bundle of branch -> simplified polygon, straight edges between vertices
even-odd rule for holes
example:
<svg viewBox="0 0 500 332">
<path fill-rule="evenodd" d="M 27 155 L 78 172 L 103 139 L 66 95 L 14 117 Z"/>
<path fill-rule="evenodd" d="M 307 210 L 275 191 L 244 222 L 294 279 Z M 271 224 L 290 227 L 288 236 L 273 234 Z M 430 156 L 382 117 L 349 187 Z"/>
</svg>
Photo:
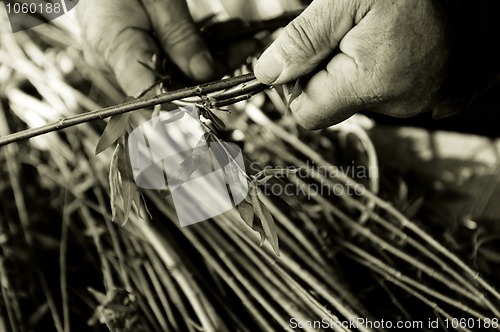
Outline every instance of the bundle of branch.
<svg viewBox="0 0 500 332">
<path fill-rule="evenodd" d="M 171 198 L 156 191 L 141 191 L 132 209 L 110 186 L 110 164 L 113 177 L 113 153 L 105 148 L 119 139 L 110 140 L 94 155 L 105 123 L 84 121 L 78 126 L 2 147 L 0 174 L 8 182 L 0 182 L 0 193 L 3 200 L 0 212 L 1 244 L 0 273 L 3 300 L 0 306 L 0 327 L 6 331 L 45 330 L 70 331 L 87 324 L 95 331 L 263 331 L 303 329 L 307 331 L 324 330 L 346 331 L 353 329 L 346 322 L 354 322 L 358 330 L 379 330 L 381 321 L 436 321 L 443 330 L 468 330 L 467 326 L 452 319 L 457 317 L 471 319 L 485 327 L 498 327 L 500 296 L 494 287 L 426 230 L 381 198 L 385 188 L 380 188 L 376 153 L 365 129 L 366 118 L 360 117 L 326 132 L 306 132 L 297 128 L 287 111 L 288 94 L 273 88 L 245 102 L 261 85 L 237 82 L 229 91 L 226 86 L 218 93 L 186 100 L 187 95 L 176 96 L 177 102 L 194 104 L 209 110 L 239 101 L 232 109 L 229 136 L 239 140 L 247 154 L 262 170 L 250 177 L 258 200 L 251 200 L 254 210 L 234 210 L 192 226 L 180 228 Z M 59 20 L 59 26 L 45 25 L 31 32 L 1 35 L 0 64 L 1 103 L 0 116 L 0 135 L 37 128 L 70 117 L 81 119 L 104 104 L 115 105 L 123 99 L 118 89 L 102 74 L 87 70 L 80 52 L 73 43 L 72 22 Z M 340 155 L 349 153 L 342 141 L 354 137 L 356 160 L 370 171 L 362 184 L 340 170 Z M 294 188 L 293 197 L 303 206 L 295 211 L 282 193 L 267 192 L 269 180 L 281 189 Z M 123 226 L 114 222 L 110 202 L 114 200 L 122 200 L 114 213 L 130 221 Z M 275 224 L 276 234 L 255 232 L 259 223 Z M 160 104 L 166 100 L 159 98 L 149 104 L 134 105 L 138 108 Z"/>
</svg>

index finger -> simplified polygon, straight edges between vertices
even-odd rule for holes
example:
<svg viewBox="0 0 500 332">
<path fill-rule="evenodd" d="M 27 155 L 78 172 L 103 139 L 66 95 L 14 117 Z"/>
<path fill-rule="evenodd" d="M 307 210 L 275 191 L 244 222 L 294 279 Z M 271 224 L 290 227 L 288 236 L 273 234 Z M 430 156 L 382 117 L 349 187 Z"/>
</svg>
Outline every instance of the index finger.
<svg viewBox="0 0 500 332">
<path fill-rule="evenodd" d="M 183 0 L 141 0 L 142 3 L 150 19 L 154 31 L 163 48 L 176 65 L 178 65 L 183 72 L 192 78 L 199 81 L 206 81 L 214 77 L 214 61 L 208 50 L 197 29 L 189 12 L 186 2 Z"/>
<path fill-rule="evenodd" d="M 133 0 L 82 0 L 77 8 L 77 15 L 82 27 L 83 37 L 89 45 L 112 69 L 119 84 L 127 95 L 136 95 L 154 82 L 154 74 L 144 67 L 139 61 L 153 66 L 152 55 L 158 51 L 150 33 L 151 26 L 149 20 L 140 3 Z"/>
</svg>

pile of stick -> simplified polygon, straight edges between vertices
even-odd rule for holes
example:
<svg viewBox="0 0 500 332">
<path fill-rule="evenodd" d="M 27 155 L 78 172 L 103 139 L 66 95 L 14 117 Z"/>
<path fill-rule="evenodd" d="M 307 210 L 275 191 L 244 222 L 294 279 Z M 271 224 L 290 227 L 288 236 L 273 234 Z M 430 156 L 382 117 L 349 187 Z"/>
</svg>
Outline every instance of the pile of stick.
<svg viewBox="0 0 500 332">
<path fill-rule="evenodd" d="M 0 331 L 48 330 L 67 331 L 80 328 L 82 323 L 97 331 L 262 331 L 295 329 L 348 331 L 354 328 L 345 322 L 355 322 L 358 330 L 380 330 L 380 321 L 422 321 L 426 329 L 429 320 L 438 322 L 442 330 L 471 330 L 470 326 L 452 318 L 469 318 L 482 326 L 498 327 L 500 296 L 495 287 L 443 245 L 436 237 L 381 198 L 376 155 L 366 131 L 367 118 L 359 117 L 326 133 L 305 132 L 297 128 L 287 111 L 286 100 L 278 88 L 237 104 L 232 110 L 231 130 L 251 159 L 262 167 L 295 169 L 301 172 L 289 173 L 284 183 L 308 189 L 305 197 L 299 195 L 303 211 L 294 211 L 278 197 L 261 194 L 260 199 L 273 216 L 278 230 L 280 257 L 269 244 L 259 247 L 259 235 L 244 222 L 236 209 L 205 222 L 179 229 L 173 202 L 154 191 L 143 191 L 141 207 L 130 212 L 129 221 L 124 227 L 112 222 L 108 175 L 112 154 L 109 150 L 96 156 L 94 152 L 105 123 L 92 122 L 3 147 L 0 153 L 0 249 L 0 273 L 2 300 L 0 304 Z M 0 35 L 0 136 L 40 126 L 120 102 L 124 97 L 106 77 L 87 68 L 78 47 L 72 21 L 61 19 L 54 25 L 44 25 L 29 32 Z M 366 182 L 360 183 L 339 170 L 335 157 L 343 154 L 341 141 L 353 137 L 361 163 L 371 171 Z M 351 194 L 357 188 L 369 189 Z"/>
</svg>

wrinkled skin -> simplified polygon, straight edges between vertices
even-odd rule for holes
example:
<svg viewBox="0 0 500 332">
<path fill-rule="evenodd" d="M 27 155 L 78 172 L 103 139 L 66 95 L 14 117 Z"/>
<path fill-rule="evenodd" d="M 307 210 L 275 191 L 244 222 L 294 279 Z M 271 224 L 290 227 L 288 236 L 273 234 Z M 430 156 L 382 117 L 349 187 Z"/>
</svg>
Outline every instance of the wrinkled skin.
<svg viewBox="0 0 500 332">
<path fill-rule="evenodd" d="M 205 81 L 214 77 L 214 61 L 194 24 L 184 0 L 81 0 L 77 8 L 77 17 L 81 27 L 85 54 L 88 62 L 102 68 L 111 69 L 119 84 L 127 95 L 137 95 L 156 80 L 154 74 L 137 61 L 145 63 L 154 68 L 152 57 L 161 47 L 173 62 L 191 79 L 199 81 Z"/>
<path fill-rule="evenodd" d="M 291 103 L 291 108 L 299 124 L 308 129 L 318 129 L 337 123 L 362 110 L 368 110 L 398 117 L 409 117 L 431 109 L 436 103 L 444 77 L 449 52 L 444 29 L 431 0 L 406 1 L 396 0 L 315 0 L 298 18 L 285 28 L 276 41 L 269 47 L 256 64 L 255 72 L 258 79 L 267 84 L 279 84 L 293 81 L 305 75 L 301 82 L 302 94 Z"/>
<path fill-rule="evenodd" d="M 167 58 L 168 62 L 172 62 L 192 81 L 203 82 L 219 78 L 237 68 L 251 55 L 255 54 L 263 48 L 260 42 L 254 39 L 244 39 L 218 46 L 211 45 L 215 54 L 210 53 L 191 17 L 189 9 L 199 22 L 222 10 L 222 15 L 227 15 L 222 8 L 229 8 L 234 17 L 249 15 L 245 0 L 224 0 L 220 7 L 214 7 L 208 2 L 196 0 L 190 9 L 186 4 L 186 0 L 81 0 L 76 9 L 77 17 L 80 24 L 84 51 L 88 63 L 102 70 L 109 70 L 127 95 L 136 96 L 153 84 L 156 78 L 154 74 L 139 62 L 141 62 L 154 69 L 153 53 L 158 55 L 157 59 Z M 182 87 L 193 82 L 186 81 L 169 65 L 165 74 L 174 76 L 176 87 Z M 236 22 L 229 21 L 218 27 L 223 30 L 232 28 Z M 297 9 L 296 0 L 289 0 L 288 5 L 293 3 Z"/>
</svg>

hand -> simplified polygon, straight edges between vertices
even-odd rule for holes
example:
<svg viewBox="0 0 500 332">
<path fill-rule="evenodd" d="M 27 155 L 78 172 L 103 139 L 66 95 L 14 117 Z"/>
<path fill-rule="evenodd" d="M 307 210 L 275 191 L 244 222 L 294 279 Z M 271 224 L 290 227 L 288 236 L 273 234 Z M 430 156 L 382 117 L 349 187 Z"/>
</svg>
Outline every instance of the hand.
<svg viewBox="0 0 500 332">
<path fill-rule="evenodd" d="M 214 62 L 191 19 L 185 0 L 81 0 L 77 8 L 77 14 L 82 30 L 82 35 L 85 45 L 85 54 L 89 62 L 100 63 L 111 68 L 119 84 L 128 96 L 135 96 L 154 83 L 155 77 L 153 73 L 142 65 L 138 61 L 145 63 L 154 68 L 152 57 L 161 47 L 175 64 L 187 75 L 191 78 L 198 81 L 204 81 L 212 79 Z M 153 38 L 153 32 L 157 39 Z"/>
<path fill-rule="evenodd" d="M 315 0 L 299 17 L 286 27 L 276 40 L 262 55 L 255 66 L 255 73 L 258 79 L 267 84 L 280 84 L 290 82 L 306 75 L 301 81 L 302 93 L 292 102 L 290 106 L 299 124 L 308 129 L 319 129 L 339 122 L 362 110 L 368 110 L 399 117 L 408 117 L 430 109 L 438 100 L 441 85 L 443 81 L 449 52 L 444 29 L 431 0 L 408 1 L 390 0 Z"/>
</svg>

